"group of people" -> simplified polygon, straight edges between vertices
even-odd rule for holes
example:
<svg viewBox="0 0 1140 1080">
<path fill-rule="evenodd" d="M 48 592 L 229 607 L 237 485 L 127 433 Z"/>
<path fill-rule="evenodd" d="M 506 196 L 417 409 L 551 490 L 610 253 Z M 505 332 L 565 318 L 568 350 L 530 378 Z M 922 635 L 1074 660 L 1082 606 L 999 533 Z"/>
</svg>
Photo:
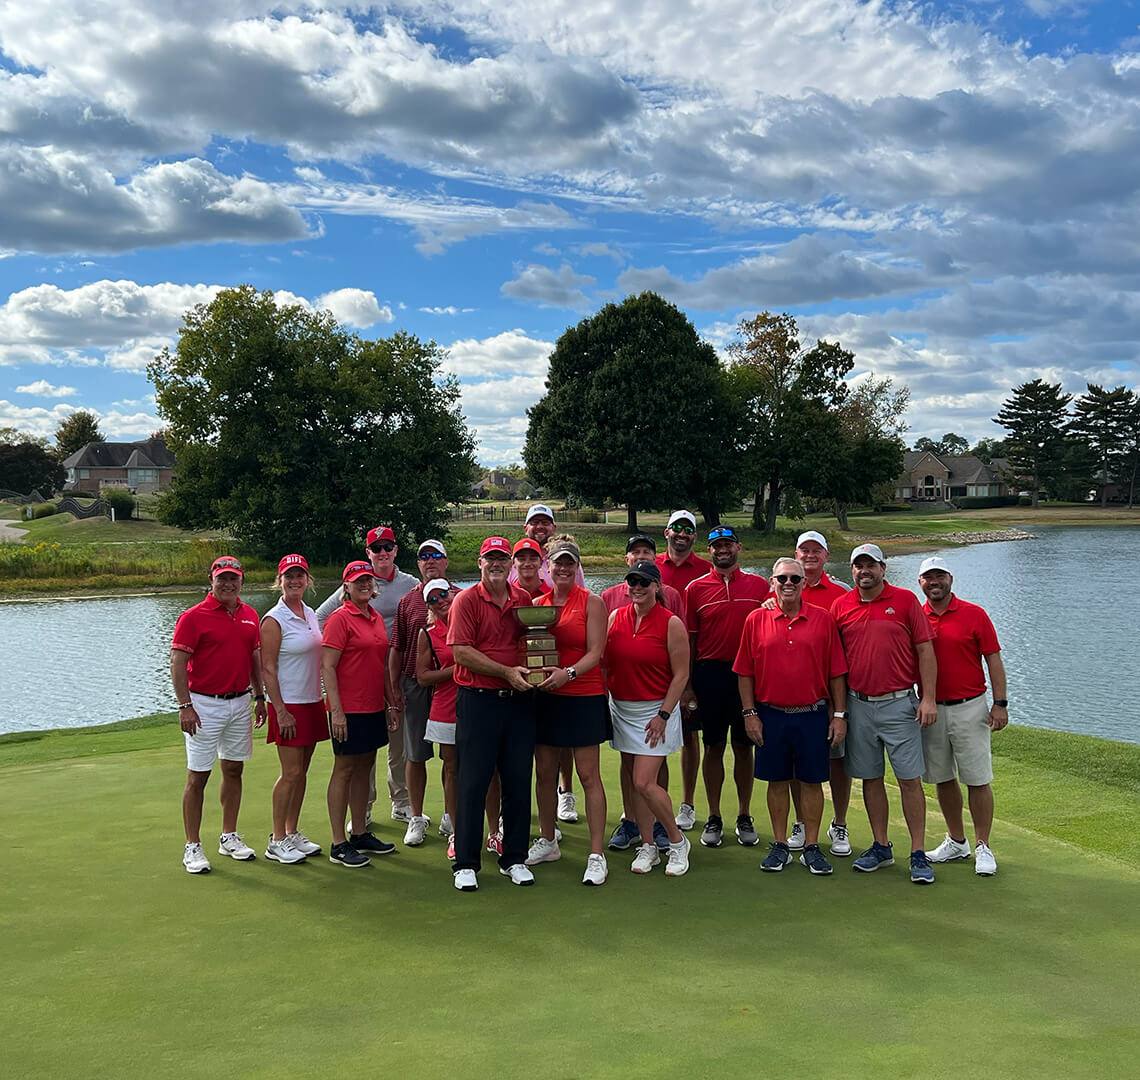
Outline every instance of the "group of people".
<svg viewBox="0 0 1140 1080">
<path fill-rule="evenodd" d="M 596 596 L 585 587 L 579 547 L 570 534 L 557 535 L 551 508 L 539 503 L 529 509 L 522 540 L 488 537 L 479 549 L 479 581 L 461 591 L 448 582 L 444 543 L 427 539 L 416 550 L 420 579 L 396 569 L 396 536 L 384 525 L 367 533 L 365 558 L 345 566 L 341 587 L 315 611 L 304 602 L 312 580 L 303 555 L 285 555 L 278 566 L 279 601 L 260 619 L 240 598 L 242 565 L 228 555 L 213 562 L 208 597 L 178 618 L 170 666 L 187 753 L 184 867 L 193 874 L 210 870 L 200 837 L 204 788 L 216 759 L 221 762 L 222 854 L 243 861 L 256 856 L 237 831 L 243 763 L 252 755 L 252 730 L 266 725 L 281 758 L 265 858 L 293 864 L 323 850 L 299 829 L 307 776 L 316 743 L 331 738 L 334 764 L 327 791 L 332 863 L 357 868 L 396 848 L 371 832 L 377 751 L 385 747 L 392 818 L 406 823 L 405 846 L 423 845 L 432 823 L 424 812 L 428 763 L 439 746 L 444 812 L 438 829 L 447 840 L 455 888 L 474 892 L 486 850 L 513 885 L 534 884 L 534 866 L 561 859 L 561 825 L 578 820 L 573 774 L 582 788 L 590 843 L 582 883 L 597 886 L 608 880 L 607 850 L 635 849 L 631 871 L 681 876 L 688 871 L 699 772 L 709 809 L 699 840 L 708 849 L 722 846 L 725 754 L 731 743 L 736 842 L 749 848 L 760 843 L 751 812 L 754 779 L 765 780 L 772 840 L 759 868 L 777 873 L 798 858 L 813 875 L 833 873 L 820 845 L 826 781 L 835 813 L 826 832 L 831 857 L 852 855 L 847 823 L 852 778 L 860 779 L 873 842 L 851 865 L 866 873 L 893 864 L 884 758 L 891 763 L 901 794 L 912 882 L 933 882 L 932 864 L 973 857 L 978 875 L 993 875 L 990 734 L 1008 722 L 1005 675 L 996 634 L 984 610 L 955 596 L 950 568 L 937 556 L 923 562 L 917 580 L 927 602 L 885 581 L 886 561 L 876 544 L 862 544 L 850 554 L 854 589 L 827 576 L 828 541 L 816 531 L 801 534 L 793 556 L 776 559 L 769 579 L 740 568 L 741 542 L 729 526 L 710 530 L 707 561 L 695 555 L 696 519 L 684 509 L 669 516 L 663 553 L 646 533 L 628 538 L 625 580 Z M 550 631 L 558 664 L 526 653 L 520 608 L 555 607 Z M 607 797 L 601 776 L 600 746 L 607 741 L 621 754 L 622 819 L 606 841 Z M 927 854 L 924 782 L 934 784 L 949 834 Z M 682 793 L 676 812 L 669 791 L 668 757 L 681 750 Z M 966 841 L 960 783 L 967 786 L 976 844 Z M 540 834 L 530 841 L 532 773 Z"/>
</svg>

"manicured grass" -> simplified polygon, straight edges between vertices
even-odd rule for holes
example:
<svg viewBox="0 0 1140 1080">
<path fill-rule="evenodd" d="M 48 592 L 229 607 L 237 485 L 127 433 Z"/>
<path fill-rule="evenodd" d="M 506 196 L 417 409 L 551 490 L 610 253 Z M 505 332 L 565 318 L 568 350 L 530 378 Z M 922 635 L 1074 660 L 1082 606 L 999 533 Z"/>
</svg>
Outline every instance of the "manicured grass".
<svg viewBox="0 0 1140 1080">
<path fill-rule="evenodd" d="M 1136 748 L 1015 728 L 999 736 L 995 879 L 977 879 L 968 863 L 939 867 L 934 888 L 912 887 L 899 865 L 867 876 L 853 874 L 842 859 L 832 878 L 813 878 L 797 864 L 778 876 L 758 873 L 758 850 L 696 848 L 687 878 L 630 875 L 628 854 L 610 853 L 610 883 L 593 891 L 580 886 L 587 826 L 566 826 L 563 861 L 540 867 L 535 889 L 514 889 L 487 863 L 477 895 L 454 892 L 439 837 L 350 873 L 321 856 L 298 868 L 224 860 L 207 844 L 214 872 L 198 878 L 182 872 L 178 804 L 185 760 L 172 716 L 82 733 L 0 740 L 0 809 L 8 841 L 0 909 L 4 940 L 5 1075 L 130 1078 L 231 1076 L 602 1077 L 1084 1077 L 1127 1076 L 1135 1072 L 1134 974 L 1140 955 L 1136 923 L 1137 855 L 1099 856 L 1082 831 L 1059 839 L 1039 827 L 1053 806 L 1116 806 L 1115 838 L 1136 819 Z M 260 744 L 247 771 L 242 827 L 262 851 L 276 756 Z M 323 797 L 330 757 L 326 743 L 315 756 L 303 827 L 327 844 Z M 617 817 L 616 754 L 603 752 L 612 826 Z M 217 835 L 216 776 L 208 793 L 204 837 Z M 866 821 L 857 809 L 850 818 L 857 846 L 868 842 Z M 438 779 L 433 767 L 428 811 L 438 821 Z M 402 834 L 385 818 L 376 832 L 399 843 Z M 901 863 L 906 840 L 894 825 Z"/>
</svg>

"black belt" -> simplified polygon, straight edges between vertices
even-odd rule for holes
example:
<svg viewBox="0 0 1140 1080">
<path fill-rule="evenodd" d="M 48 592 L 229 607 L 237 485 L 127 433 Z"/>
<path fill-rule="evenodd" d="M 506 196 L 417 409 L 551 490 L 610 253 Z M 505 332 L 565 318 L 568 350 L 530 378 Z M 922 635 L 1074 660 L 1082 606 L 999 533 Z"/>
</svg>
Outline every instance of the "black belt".
<svg viewBox="0 0 1140 1080">
<path fill-rule="evenodd" d="M 251 688 L 248 687 L 243 690 L 239 691 L 216 694 L 207 693 L 199 691 L 192 691 L 193 693 L 216 699 L 228 700 L 237 698 L 251 693 Z"/>
<path fill-rule="evenodd" d="M 984 692 L 970 697 L 937 701 L 936 704 L 940 706 L 954 706 L 971 701 L 983 696 Z"/>
<path fill-rule="evenodd" d="M 523 690 L 486 688 L 476 687 L 463 687 L 461 688 L 476 694 L 496 697 L 501 698 L 510 698 L 527 694 L 533 693 L 533 690 L 521 691 Z"/>
</svg>

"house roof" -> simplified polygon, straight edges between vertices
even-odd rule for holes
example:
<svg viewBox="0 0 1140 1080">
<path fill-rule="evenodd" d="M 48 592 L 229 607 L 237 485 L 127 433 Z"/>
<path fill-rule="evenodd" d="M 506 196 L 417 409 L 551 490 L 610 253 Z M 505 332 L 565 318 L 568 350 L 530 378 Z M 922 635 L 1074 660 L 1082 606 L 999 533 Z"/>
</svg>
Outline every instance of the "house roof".
<svg viewBox="0 0 1140 1080">
<path fill-rule="evenodd" d="M 127 443 L 103 442 L 90 442 L 62 462 L 64 468 L 174 468 L 174 456 L 167 448 L 162 438 L 152 438 L 145 440 Z"/>
<path fill-rule="evenodd" d="M 1003 459 L 994 459 L 988 465 L 972 454 L 962 455 L 939 455 L 929 451 L 908 451 L 904 453 L 903 472 L 903 479 L 909 479 L 918 467 L 923 458 L 929 457 L 943 465 L 948 470 L 948 479 L 956 485 L 1000 482 L 1002 473 L 1008 466 L 1008 462 Z"/>
</svg>

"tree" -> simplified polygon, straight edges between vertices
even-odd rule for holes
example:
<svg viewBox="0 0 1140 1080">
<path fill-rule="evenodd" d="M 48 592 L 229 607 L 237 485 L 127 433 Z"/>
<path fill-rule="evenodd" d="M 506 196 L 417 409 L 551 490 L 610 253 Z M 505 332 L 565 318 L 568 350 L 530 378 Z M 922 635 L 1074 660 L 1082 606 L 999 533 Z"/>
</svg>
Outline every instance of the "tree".
<svg viewBox="0 0 1140 1080">
<path fill-rule="evenodd" d="M 1128 427 L 1134 403 L 1133 393 L 1121 385 L 1108 392 L 1098 385 L 1087 383 L 1087 393 L 1075 399 L 1073 417 L 1067 430 L 1085 443 L 1094 456 L 1097 468 L 1095 479 L 1100 490 L 1100 500 L 1102 508 L 1107 505 L 1108 486 L 1115 478 L 1120 467 L 1127 438 Z"/>
<path fill-rule="evenodd" d="M 147 369 L 178 465 L 171 491 L 159 506 L 163 520 L 186 527 L 227 527 L 250 549 L 271 556 L 295 549 L 320 562 L 343 558 L 359 550 L 365 529 L 382 522 L 414 541 L 443 532 L 444 504 L 465 496 L 473 466 L 473 439 L 462 418 L 455 379 L 437 377 L 443 351 L 404 333 L 370 342 L 347 332 L 326 312 L 314 312 L 298 305 L 278 306 L 272 294 L 246 286 L 221 291 L 212 302 L 187 312 L 175 352 L 165 349 Z"/>
<path fill-rule="evenodd" d="M 931 452 L 941 456 L 961 456 L 970 452 L 968 440 L 962 436 L 949 432 L 944 434 L 940 440 L 934 440 L 927 437 L 920 438 L 914 443 L 913 450 L 921 452 Z"/>
<path fill-rule="evenodd" d="M 1050 384 L 1036 379 L 1014 388 L 1011 397 L 1006 400 L 994 421 L 1008 430 L 1007 450 L 1011 465 L 1024 474 L 1031 487 L 1031 506 L 1037 508 L 1041 485 L 1057 480 L 1063 467 L 1066 452 L 1065 441 L 1069 403 L 1073 395 L 1062 393 L 1061 384 Z"/>
<path fill-rule="evenodd" d="M 790 493 L 809 491 L 818 473 L 820 447 L 839 437 L 831 428 L 838 421 L 834 415 L 847 396 L 845 377 L 853 367 L 854 355 L 836 343 L 818 341 L 812 349 L 803 348 L 795 319 L 787 313 L 776 315 L 766 311 L 752 319 L 742 321 L 737 328 L 739 339 L 728 346 L 732 395 L 745 411 L 741 449 L 742 475 L 754 493 L 753 527 L 772 533 L 783 497 Z"/>
<path fill-rule="evenodd" d="M 105 442 L 105 438 L 100 430 L 96 416 L 89 411 L 79 410 L 69 416 L 59 424 L 54 435 L 56 451 L 62 461 L 91 442 Z"/>
<path fill-rule="evenodd" d="M 968 451 L 984 463 L 989 464 L 996 458 L 1005 458 L 1008 454 L 1008 448 L 1005 440 L 995 439 L 986 437 L 979 439 Z"/>
<path fill-rule="evenodd" d="M 7 489 L 26 496 L 35 490 L 48 497 L 64 484 L 65 471 L 53 453 L 46 448 L 44 439 L 22 434 L 10 428 L 0 429 L 0 488 Z"/>
<path fill-rule="evenodd" d="M 715 350 L 700 340 L 690 321 L 675 307 L 653 293 L 646 292 L 606 306 L 561 334 L 551 355 L 544 396 L 528 411 L 529 422 L 523 454 L 532 483 L 583 504 L 625 503 L 630 531 L 637 531 L 637 511 L 695 502 L 706 516 L 717 514 L 733 489 L 732 455 L 725 451 L 737 428 L 735 412 Z"/>
<path fill-rule="evenodd" d="M 1122 441 L 1122 451 L 1119 475 L 1119 484 L 1128 488 L 1128 506 L 1131 510 L 1134 503 L 1137 478 L 1140 471 L 1140 393 L 1134 395 L 1129 409 L 1126 429 Z"/>
</svg>

